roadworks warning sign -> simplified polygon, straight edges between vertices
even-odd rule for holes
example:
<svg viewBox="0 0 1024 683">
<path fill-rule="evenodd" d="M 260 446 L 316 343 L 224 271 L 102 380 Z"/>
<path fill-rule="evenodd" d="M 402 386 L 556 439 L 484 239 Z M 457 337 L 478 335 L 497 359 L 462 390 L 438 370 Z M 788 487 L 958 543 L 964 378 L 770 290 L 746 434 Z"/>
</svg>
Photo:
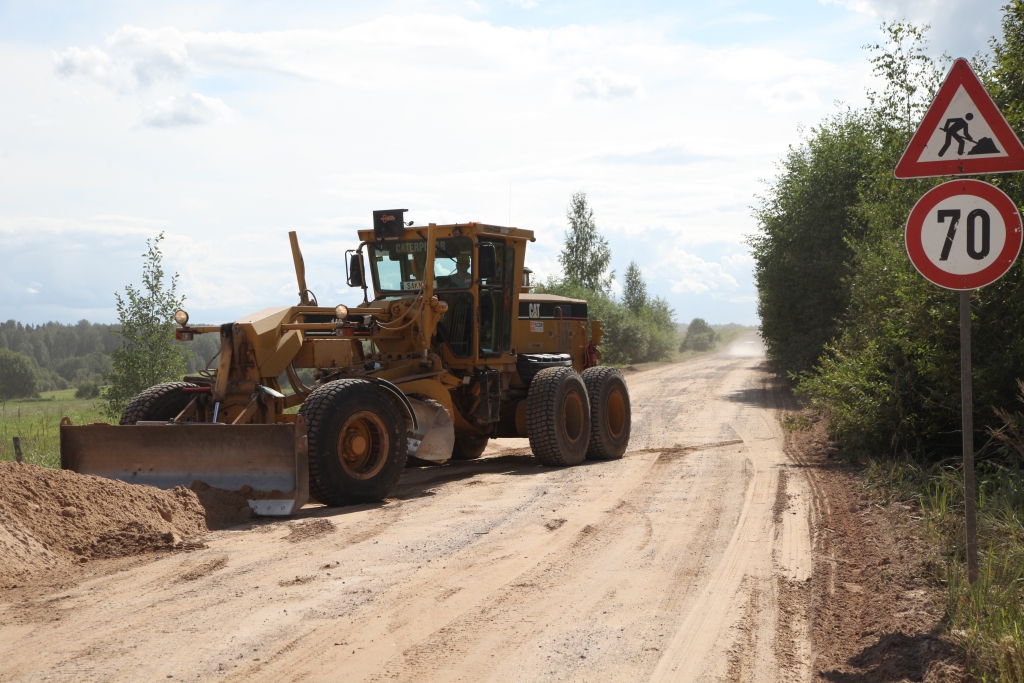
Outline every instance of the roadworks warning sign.
<svg viewBox="0 0 1024 683">
<path fill-rule="evenodd" d="M 896 167 L 894 175 L 898 178 L 932 177 L 952 175 L 1012 172 L 1024 170 L 1024 148 L 965 59 L 958 59 L 953 65 L 918 129 Z"/>
</svg>

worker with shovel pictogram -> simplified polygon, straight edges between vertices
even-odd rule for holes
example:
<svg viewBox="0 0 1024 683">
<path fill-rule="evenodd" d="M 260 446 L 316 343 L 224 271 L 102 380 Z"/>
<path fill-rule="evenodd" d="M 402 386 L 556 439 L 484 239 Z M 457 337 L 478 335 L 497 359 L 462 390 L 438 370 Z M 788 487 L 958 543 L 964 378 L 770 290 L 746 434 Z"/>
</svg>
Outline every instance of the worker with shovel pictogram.
<svg viewBox="0 0 1024 683">
<path fill-rule="evenodd" d="M 943 157 L 955 139 L 958 145 L 957 156 L 963 156 L 966 140 L 973 143 L 972 150 L 966 154 L 970 155 L 993 154 L 999 153 L 998 149 L 990 138 L 984 137 L 977 141 L 972 138 L 968 131 L 968 122 L 974 118 L 973 113 L 968 113 L 962 118 L 949 118 L 940 130 L 946 133 L 945 143 L 938 152 L 939 157 Z"/>
<path fill-rule="evenodd" d="M 941 130 L 946 133 L 945 143 L 939 151 L 937 156 L 942 157 L 955 139 L 958 144 L 958 157 L 964 154 L 966 140 L 975 142 L 968 132 L 968 121 L 973 119 L 973 113 L 967 113 L 964 118 L 953 118 L 947 119 L 945 125 Z M 963 136 L 959 135 L 962 130 Z"/>
</svg>

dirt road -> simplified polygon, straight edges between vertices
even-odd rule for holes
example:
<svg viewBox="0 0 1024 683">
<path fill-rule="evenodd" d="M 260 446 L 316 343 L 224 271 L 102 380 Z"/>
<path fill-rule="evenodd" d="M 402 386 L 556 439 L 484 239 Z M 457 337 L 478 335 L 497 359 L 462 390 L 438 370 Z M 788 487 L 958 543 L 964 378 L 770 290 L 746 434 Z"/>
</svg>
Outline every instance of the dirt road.
<svg viewBox="0 0 1024 683">
<path fill-rule="evenodd" d="M 493 442 L 484 460 L 407 471 L 395 499 L 381 505 L 339 509 L 307 508 L 300 519 L 210 533 L 202 550 L 115 563 L 64 590 L 18 589 L 0 597 L 0 681 L 280 680 L 285 681 L 756 681 L 811 680 L 806 603 L 811 568 L 810 501 L 805 477 L 783 455 L 775 391 L 763 369 L 760 342 L 748 334 L 720 354 L 627 374 L 633 405 L 633 439 L 626 458 L 565 469 L 540 468 L 523 442 Z"/>
</svg>

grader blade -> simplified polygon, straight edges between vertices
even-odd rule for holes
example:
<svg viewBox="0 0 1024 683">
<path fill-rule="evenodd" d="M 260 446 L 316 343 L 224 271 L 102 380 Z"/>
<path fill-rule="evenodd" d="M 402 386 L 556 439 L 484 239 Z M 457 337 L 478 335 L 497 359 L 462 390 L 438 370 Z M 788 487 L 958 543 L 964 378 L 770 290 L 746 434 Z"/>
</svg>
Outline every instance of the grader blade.
<svg viewBox="0 0 1024 683">
<path fill-rule="evenodd" d="M 433 401 L 427 402 L 410 398 L 409 401 L 416 415 L 418 429 L 410 431 L 410 441 L 409 454 L 423 460 L 440 463 L 445 462 L 451 458 L 455 441 L 454 425 L 450 416 L 445 408 Z"/>
<path fill-rule="evenodd" d="M 126 426 L 99 424 L 73 427 L 65 417 L 60 428 L 62 469 L 166 489 L 181 486 L 190 487 L 196 480 L 216 488 L 242 492 L 256 514 L 277 516 L 295 514 L 308 500 L 308 468 L 305 426 L 300 415 L 294 424 L 251 425 L 187 424 L 152 422 Z"/>
</svg>

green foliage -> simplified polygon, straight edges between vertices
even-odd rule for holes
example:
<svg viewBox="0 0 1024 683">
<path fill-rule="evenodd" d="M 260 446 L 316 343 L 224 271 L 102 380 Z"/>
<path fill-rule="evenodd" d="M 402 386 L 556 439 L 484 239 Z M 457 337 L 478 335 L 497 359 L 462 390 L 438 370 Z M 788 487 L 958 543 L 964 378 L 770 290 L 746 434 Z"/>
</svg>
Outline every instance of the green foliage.
<svg viewBox="0 0 1024 683">
<path fill-rule="evenodd" d="M 939 67 L 922 55 L 922 34 L 888 24 L 891 38 L 887 54 L 873 61 L 887 87 L 868 112 L 877 146 L 870 172 L 862 179 L 856 211 L 869 225 L 864 238 L 852 246 L 850 300 L 842 330 L 817 372 L 800 383 L 814 406 L 828 411 L 833 429 L 846 443 L 866 450 L 898 452 L 906 448 L 940 458 L 959 449 L 960 410 L 958 295 L 930 284 L 914 271 L 906 255 L 903 235 L 906 218 L 916 200 L 939 180 L 899 181 L 890 174 L 914 129 L 906 120 L 921 116 L 934 91 Z M 1024 325 L 1020 313 L 1024 304 L 1024 273 L 1019 262 L 1004 278 L 971 294 L 975 427 L 982 432 L 996 421 L 992 407 L 1011 405 L 1016 389 L 1015 381 L 1024 366 Z M 1024 34 L 1007 32 L 990 68 L 976 64 L 985 79 L 1005 84 L 997 93 L 1005 99 L 1016 92 L 1013 57 L 1021 48 Z M 1024 189 L 1014 176 L 991 179 L 1005 189 L 1019 206 L 1024 200 Z M 1018 23 L 1022 8 L 1015 4 L 1007 15 Z M 1019 111 L 1024 102 L 1002 102 L 1007 111 Z M 1016 116 L 1018 132 L 1024 117 Z"/>
<path fill-rule="evenodd" d="M 586 290 L 608 292 L 615 272 L 608 272 L 611 256 L 611 252 L 606 240 L 598 230 L 585 193 L 580 191 L 573 194 L 567 212 L 569 227 L 565 235 L 565 243 L 558 259 L 563 268 L 564 279 L 569 282 L 578 284 Z"/>
<path fill-rule="evenodd" d="M 37 392 L 37 373 L 33 362 L 26 355 L 5 349 L 0 349 L 0 400 L 35 396 Z"/>
<path fill-rule="evenodd" d="M 622 302 L 625 307 L 633 313 L 638 314 L 648 305 L 648 298 L 646 284 L 643 279 L 641 270 L 635 261 L 631 261 L 625 272 L 624 287 Z"/>
<path fill-rule="evenodd" d="M 147 240 L 147 252 L 144 257 L 142 290 L 128 284 L 125 289 L 125 298 L 115 293 L 120 328 L 117 333 L 123 343 L 111 356 L 113 369 L 109 377 L 111 385 L 106 393 L 107 402 L 106 413 L 112 419 L 118 419 L 129 401 L 143 390 L 158 383 L 180 378 L 186 370 L 185 356 L 182 347 L 174 339 L 174 312 L 182 305 L 184 298 L 177 295 L 177 273 L 171 277 L 165 289 L 165 277 L 159 245 L 163 238 L 162 233 L 152 240 Z"/>
<path fill-rule="evenodd" d="M 685 336 L 680 347 L 680 351 L 706 351 L 714 348 L 720 337 L 716 331 L 702 318 L 694 318 L 689 325 Z"/>
<path fill-rule="evenodd" d="M 772 193 L 759 211 L 763 232 L 751 239 L 755 253 L 763 331 L 770 358 L 779 371 L 799 375 L 799 389 L 814 407 L 828 414 L 832 430 L 844 444 L 872 453 L 911 450 L 939 459 L 959 448 L 960 414 L 958 296 L 928 283 L 911 266 L 904 247 L 904 224 L 915 201 L 940 180 L 896 180 L 891 173 L 934 93 L 943 68 L 924 54 L 924 30 L 903 24 L 886 24 L 887 43 L 874 46 L 872 63 L 884 88 L 870 94 L 866 110 L 841 114 L 814 129 L 805 146 L 787 158 Z M 972 293 L 975 424 L 979 432 L 994 424 L 993 407 L 1011 404 L 1024 360 L 1024 271 L 1019 263 L 999 282 Z M 1024 33 L 1020 32 L 1021 5 L 1008 7 L 1005 25 L 1012 27 L 995 46 L 991 64 L 976 61 L 976 67 L 1013 118 L 1018 131 L 1024 121 L 1024 100 L 1010 101 L 1024 95 L 1018 54 L 1024 51 Z M 1024 203 L 1024 188 L 1015 175 L 992 178 L 1019 204 Z M 836 219 L 821 222 L 813 254 L 804 249 L 815 214 Z M 818 196 L 831 180 L 842 179 L 832 200 Z M 818 273 L 806 283 L 801 280 L 805 272 Z M 806 259 L 816 260 L 811 272 L 804 267 Z"/>
<path fill-rule="evenodd" d="M 94 382 L 90 381 L 83 381 L 77 388 L 74 394 L 76 399 L 85 399 L 98 398 L 100 395 L 100 386 Z"/>
<path fill-rule="evenodd" d="M 115 329 L 111 325 L 92 324 L 84 320 L 72 325 L 51 322 L 36 326 L 22 324 L 11 320 L 0 324 L 0 347 L 20 352 L 32 359 L 36 366 L 38 374 L 38 390 L 45 391 L 64 389 L 85 381 L 99 382 L 111 370 L 109 355 L 119 344 Z"/>
<path fill-rule="evenodd" d="M 784 375 L 812 370 L 826 343 L 836 336 L 850 299 L 848 278 L 852 250 L 850 242 L 862 238 L 866 221 L 854 211 L 861 182 L 870 169 L 870 158 L 876 151 L 865 116 L 849 111 L 830 118 L 812 130 L 802 145 L 791 149 L 780 165 L 780 174 L 754 213 L 761 231 L 748 239 L 755 262 L 755 280 L 758 290 L 758 309 L 768 358 L 776 370 Z"/>
</svg>

